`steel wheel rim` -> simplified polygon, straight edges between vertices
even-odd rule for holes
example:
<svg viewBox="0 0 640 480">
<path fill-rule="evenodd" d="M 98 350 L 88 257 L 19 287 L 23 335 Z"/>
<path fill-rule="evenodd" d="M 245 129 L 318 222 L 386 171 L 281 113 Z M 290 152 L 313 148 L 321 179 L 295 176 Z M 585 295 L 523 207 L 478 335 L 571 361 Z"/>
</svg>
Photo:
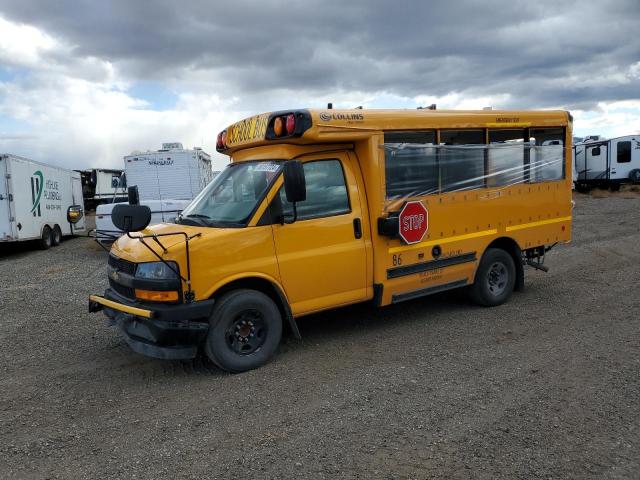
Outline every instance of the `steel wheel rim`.
<svg viewBox="0 0 640 480">
<path fill-rule="evenodd" d="M 228 348 L 238 355 L 249 355 L 258 351 L 265 343 L 268 331 L 267 325 L 261 312 L 254 309 L 247 309 L 239 313 L 230 321 L 225 333 L 225 342 Z"/>
<path fill-rule="evenodd" d="M 487 283 L 489 292 L 495 296 L 501 295 L 505 290 L 507 286 L 509 278 L 508 271 L 505 264 L 501 262 L 494 262 L 489 269 L 487 275 Z"/>
</svg>

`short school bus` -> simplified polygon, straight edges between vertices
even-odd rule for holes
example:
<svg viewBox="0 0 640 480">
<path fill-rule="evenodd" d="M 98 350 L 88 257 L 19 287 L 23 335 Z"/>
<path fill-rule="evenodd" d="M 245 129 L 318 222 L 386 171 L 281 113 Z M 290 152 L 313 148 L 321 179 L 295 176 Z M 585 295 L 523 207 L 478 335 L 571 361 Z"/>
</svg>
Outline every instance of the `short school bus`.
<svg viewBox="0 0 640 480">
<path fill-rule="evenodd" d="M 109 287 L 103 296 L 91 296 L 90 311 L 102 310 L 119 326 L 132 349 L 159 358 L 192 358 L 202 352 L 223 369 L 238 372 L 259 366 L 273 356 L 285 326 L 298 335 L 296 317 L 365 300 L 383 306 L 466 285 L 472 297 L 481 305 L 499 305 L 523 286 L 526 266 L 543 269 L 544 252 L 557 243 L 571 240 L 571 115 L 563 111 L 326 110 L 283 111 L 255 116 L 232 125 L 218 136 L 217 150 L 230 156 L 231 164 L 172 223 L 147 227 L 139 207 L 122 207 L 122 229 L 132 231 L 115 242 L 109 256 Z"/>
</svg>

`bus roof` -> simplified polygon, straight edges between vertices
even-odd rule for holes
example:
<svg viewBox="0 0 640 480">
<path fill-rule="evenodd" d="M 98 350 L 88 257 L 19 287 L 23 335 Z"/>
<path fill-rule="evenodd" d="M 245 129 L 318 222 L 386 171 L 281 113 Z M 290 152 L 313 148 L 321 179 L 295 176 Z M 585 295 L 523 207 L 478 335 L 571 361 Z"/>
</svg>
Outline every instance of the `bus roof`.
<svg viewBox="0 0 640 480">
<path fill-rule="evenodd" d="M 345 110 L 331 109 L 307 109 L 265 113 L 244 119 L 232 125 L 218 135 L 217 151 L 228 154 L 236 150 L 278 142 L 302 144 L 351 142 L 363 139 L 375 133 L 394 131 L 440 129 L 469 129 L 490 128 L 511 129 L 535 127 L 565 127 L 573 121 L 569 112 L 561 110 L 478 110 L 378 109 L 374 110 L 354 109 Z"/>
</svg>

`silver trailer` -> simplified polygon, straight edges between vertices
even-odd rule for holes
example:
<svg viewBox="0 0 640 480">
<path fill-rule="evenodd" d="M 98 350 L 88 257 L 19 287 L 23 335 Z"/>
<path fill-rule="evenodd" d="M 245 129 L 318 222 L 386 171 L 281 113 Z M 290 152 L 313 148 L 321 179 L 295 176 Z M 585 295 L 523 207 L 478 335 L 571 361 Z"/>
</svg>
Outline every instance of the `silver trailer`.
<svg viewBox="0 0 640 480">
<path fill-rule="evenodd" d="M 33 240 L 37 240 L 43 249 L 60 244 L 64 236 L 85 232 L 84 206 L 80 173 L 52 166 L 10 154 L 0 154 L 0 243 Z"/>
</svg>

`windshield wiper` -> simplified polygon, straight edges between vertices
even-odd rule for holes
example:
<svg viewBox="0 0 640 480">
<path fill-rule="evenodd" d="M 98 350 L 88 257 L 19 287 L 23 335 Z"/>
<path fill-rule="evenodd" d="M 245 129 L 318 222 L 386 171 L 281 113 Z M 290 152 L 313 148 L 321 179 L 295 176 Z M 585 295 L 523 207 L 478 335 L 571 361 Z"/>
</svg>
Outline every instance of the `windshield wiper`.
<svg viewBox="0 0 640 480">
<path fill-rule="evenodd" d="M 196 218 L 211 219 L 211 217 L 201 214 L 190 214 L 188 215 L 187 215 L 183 218 Z"/>
</svg>

